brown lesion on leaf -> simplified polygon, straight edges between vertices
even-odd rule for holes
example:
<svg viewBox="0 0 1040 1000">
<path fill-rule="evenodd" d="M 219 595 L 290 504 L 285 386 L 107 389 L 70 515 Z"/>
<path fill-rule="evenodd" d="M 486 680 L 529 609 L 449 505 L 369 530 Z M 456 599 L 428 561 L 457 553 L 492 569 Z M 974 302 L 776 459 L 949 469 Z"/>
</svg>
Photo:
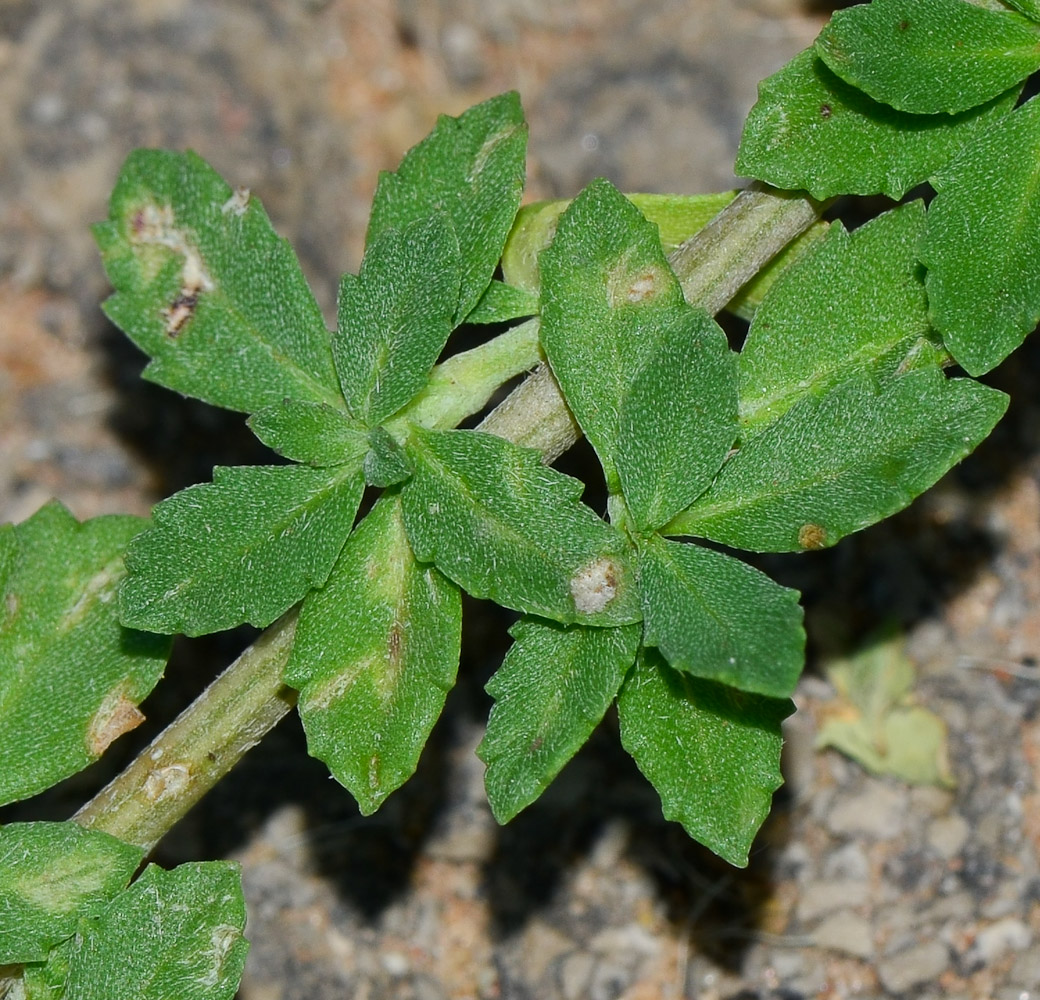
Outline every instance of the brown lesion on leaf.
<svg viewBox="0 0 1040 1000">
<path fill-rule="evenodd" d="M 202 294 L 214 290 L 215 284 L 207 271 L 200 252 L 194 241 L 183 229 L 178 227 L 171 206 L 148 203 L 135 210 L 130 219 L 130 242 L 139 246 L 154 246 L 165 247 L 179 256 L 182 260 L 180 287 L 169 305 L 160 310 L 166 336 L 172 339 L 177 338 L 194 315 Z"/>
<path fill-rule="evenodd" d="M 832 117 L 833 111 L 832 106 L 827 103 L 821 103 L 819 110 L 820 117 L 824 120 L 828 120 Z"/>
<path fill-rule="evenodd" d="M 827 534 L 826 529 L 819 525 L 814 523 L 806 523 L 799 528 L 798 537 L 798 544 L 803 549 L 810 550 L 821 549 L 827 545 Z"/>
<path fill-rule="evenodd" d="M 615 599 L 619 585 L 620 572 L 617 563 L 609 557 L 599 557 L 577 571 L 570 580 L 570 590 L 577 612 L 584 614 L 594 614 L 602 611 Z"/>
<path fill-rule="evenodd" d="M 640 304 L 653 298 L 671 286 L 670 275 L 665 268 L 654 262 L 633 266 L 629 254 L 625 254 L 607 273 L 607 297 L 611 308 Z"/>
<path fill-rule="evenodd" d="M 91 756 L 98 757 L 120 736 L 136 728 L 145 720 L 145 716 L 123 690 L 118 689 L 110 693 L 102 702 L 92 719 L 87 731 L 87 749 Z"/>
<path fill-rule="evenodd" d="M 250 196 L 250 190 L 248 187 L 240 186 L 235 188 L 232 194 L 221 207 L 222 214 L 226 215 L 230 214 L 239 217 L 245 214 L 248 207 Z"/>
</svg>

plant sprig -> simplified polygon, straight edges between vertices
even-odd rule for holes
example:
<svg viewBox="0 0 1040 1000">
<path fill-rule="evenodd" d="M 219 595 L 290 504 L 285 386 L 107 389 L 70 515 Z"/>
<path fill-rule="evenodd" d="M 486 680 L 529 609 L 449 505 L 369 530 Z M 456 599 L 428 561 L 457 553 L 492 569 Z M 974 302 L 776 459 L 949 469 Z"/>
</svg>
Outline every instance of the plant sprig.
<svg viewBox="0 0 1040 1000">
<path fill-rule="evenodd" d="M 527 130 L 516 94 L 499 96 L 437 126 L 377 188 L 361 272 L 341 280 L 336 331 L 327 330 L 294 256 L 249 192 L 233 189 L 195 155 L 141 150 L 128 159 L 96 235 L 115 291 L 105 310 L 150 358 L 144 375 L 172 389 L 247 414 L 250 428 L 289 464 L 228 469 L 159 503 L 151 521 L 106 517 L 80 525 L 56 504 L 0 534 L 0 800 L 25 799 L 84 766 L 141 718 L 137 705 L 159 678 L 172 633 L 201 634 L 248 622 L 270 628 L 196 704 L 69 824 L 12 824 L 0 830 L 0 929 L 0 966 L 25 966 L 12 982 L 27 996 L 123 997 L 153 967 L 152 993 L 204 998 L 233 995 L 244 956 L 242 897 L 233 868 L 218 863 L 131 875 L 144 852 L 296 702 L 311 750 L 370 814 L 410 776 L 459 670 L 462 590 L 520 612 L 510 653 L 487 687 L 495 702 L 481 747 L 490 806 L 501 822 L 533 803 L 616 703 L 623 745 L 659 792 L 665 814 L 731 863 L 743 865 L 780 779 L 781 725 L 805 655 L 799 598 L 727 550 L 800 551 L 822 548 L 903 508 L 975 447 L 1005 412 L 1006 397 L 971 378 L 947 376 L 951 362 L 978 376 L 1010 353 L 1039 320 L 1035 99 L 1016 107 L 1026 77 L 1037 69 L 1038 7 L 1024 0 L 999 11 L 959 0 L 879 0 L 838 13 L 813 47 L 763 84 L 743 137 L 737 167 L 760 182 L 737 196 L 626 196 L 598 180 L 573 200 L 520 209 Z M 937 196 L 892 208 L 854 232 L 816 221 L 826 199 L 848 194 L 902 196 L 927 181 Z M 606 520 L 580 501 L 585 485 L 546 466 L 583 433 L 596 451 L 609 495 Z M 483 346 L 442 359 L 450 335 L 461 323 L 498 325 Z M 509 379 L 536 371 L 474 430 L 460 429 Z M 712 316 L 728 305 L 752 322 L 737 352 Z M 147 928 L 156 931 L 134 966 L 119 959 Z M 375 500 L 356 521 L 366 487 Z"/>
</svg>

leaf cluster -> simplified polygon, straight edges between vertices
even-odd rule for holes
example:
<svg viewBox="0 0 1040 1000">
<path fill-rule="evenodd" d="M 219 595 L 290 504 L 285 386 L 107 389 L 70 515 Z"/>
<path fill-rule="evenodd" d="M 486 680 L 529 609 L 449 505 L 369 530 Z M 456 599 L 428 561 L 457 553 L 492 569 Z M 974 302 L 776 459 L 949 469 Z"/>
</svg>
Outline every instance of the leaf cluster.
<svg viewBox="0 0 1040 1000">
<path fill-rule="evenodd" d="M 534 802 L 615 706 L 623 745 L 660 794 L 664 813 L 729 862 L 743 865 L 780 780 L 781 724 L 805 658 L 799 598 L 737 554 L 818 550 L 903 508 L 973 449 L 1005 412 L 1005 396 L 948 366 L 979 376 L 1004 359 L 1040 319 L 1036 166 L 1040 137 L 1036 99 L 1018 105 L 1024 79 L 1040 66 L 1040 13 L 1031 1 L 981 7 L 963 0 L 880 0 L 839 12 L 812 47 L 765 82 L 745 128 L 737 166 L 750 177 L 822 198 L 878 193 L 904 201 L 854 231 L 821 223 L 746 286 L 729 306 L 751 322 L 739 351 L 708 312 L 686 301 L 669 255 L 735 196 L 625 196 L 600 179 L 571 201 L 521 207 L 527 130 L 516 94 L 498 96 L 438 125 L 377 186 L 360 273 L 341 278 L 335 330 L 328 330 L 295 258 L 249 191 L 233 189 L 197 156 L 144 149 L 129 156 L 96 236 L 115 291 L 104 309 L 149 358 L 145 376 L 171 389 L 242 413 L 279 462 L 228 469 L 157 504 L 151 520 L 111 517 L 80 523 L 55 503 L 0 535 L 0 804 L 30 796 L 84 767 L 142 718 L 137 706 L 161 676 L 171 636 L 270 624 L 294 607 L 299 615 L 282 678 L 295 692 L 309 747 L 369 815 L 411 775 L 459 670 L 463 591 L 517 612 L 512 648 L 486 688 L 494 700 L 480 754 L 491 808 L 503 823 Z M 23 965 L 27 997 L 232 996 L 244 958 L 244 911 L 233 865 L 137 870 L 142 849 L 72 823 L 0 827 L 0 965 Z M 599 461 L 608 499 L 605 513 L 583 503 L 586 484 L 548 467 L 538 451 L 460 423 L 483 410 L 501 385 L 542 361 Z M 444 358 L 449 338 L 464 323 L 490 329 L 485 345 Z M 927 181 L 935 192 L 929 203 L 904 197 Z"/>
</svg>

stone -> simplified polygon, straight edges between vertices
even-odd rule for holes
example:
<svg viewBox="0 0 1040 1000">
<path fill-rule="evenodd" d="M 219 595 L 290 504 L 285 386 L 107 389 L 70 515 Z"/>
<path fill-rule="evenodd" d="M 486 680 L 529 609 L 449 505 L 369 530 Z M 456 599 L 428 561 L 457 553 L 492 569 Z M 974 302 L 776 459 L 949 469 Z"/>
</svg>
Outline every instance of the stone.
<svg viewBox="0 0 1040 1000">
<path fill-rule="evenodd" d="M 937 941 L 928 941 L 913 946 L 895 954 L 885 957 L 878 962 L 877 969 L 880 980 L 885 989 L 894 994 L 902 993 L 922 984 L 933 983 L 949 967 L 951 957 L 947 947 Z"/>
<path fill-rule="evenodd" d="M 823 920 L 811 935 L 814 944 L 819 947 L 865 959 L 872 958 L 875 949 L 873 928 L 870 921 L 851 910 L 845 909 L 832 914 Z"/>
</svg>

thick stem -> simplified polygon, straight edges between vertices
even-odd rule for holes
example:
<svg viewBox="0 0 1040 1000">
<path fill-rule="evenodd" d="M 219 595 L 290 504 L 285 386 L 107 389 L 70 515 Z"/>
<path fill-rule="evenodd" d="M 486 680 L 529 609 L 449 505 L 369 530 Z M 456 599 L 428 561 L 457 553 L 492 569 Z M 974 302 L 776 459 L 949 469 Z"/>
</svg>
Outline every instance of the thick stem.
<svg viewBox="0 0 1040 1000">
<path fill-rule="evenodd" d="M 291 651 L 298 609 L 292 609 L 269 628 L 119 775 L 72 818 L 83 826 L 100 830 L 149 852 L 167 831 L 253 747 L 295 705 L 296 693 L 281 683 L 281 673 Z"/>
<path fill-rule="evenodd" d="M 670 255 L 669 260 L 678 277 L 686 300 L 713 314 L 723 309 L 749 279 L 818 218 L 824 206 L 805 195 L 774 190 L 756 182 L 738 195 L 734 201 Z M 579 440 L 580 431 L 569 412 L 557 384 L 545 362 L 479 425 L 479 429 L 495 434 L 517 443 L 541 448 L 548 464 Z"/>
<path fill-rule="evenodd" d="M 280 682 L 292 645 L 298 609 L 292 609 L 263 634 L 162 733 L 133 762 L 73 818 L 82 825 L 101 830 L 148 850 L 294 706 L 296 694 Z M 809 198 L 752 186 L 670 256 L 687 300 L 714 312 L 721 310 L 753 275 L 816 219 L 823 207 Z M 549 463 L 579 439 L 580 433 L 547 366 L 543 364 L 479 426 L 516 443 L 541 449 Z M 529 327 L 488 354 L 457 362 L 458 372 L 444 364 L 446 383 L 468 364 L 487 381 L 486 368 L 520 370 L 532 358 Z M 452 408 L 439 398 L 430 397 L 428 418 L 437 427 Z"/>
</svg>

